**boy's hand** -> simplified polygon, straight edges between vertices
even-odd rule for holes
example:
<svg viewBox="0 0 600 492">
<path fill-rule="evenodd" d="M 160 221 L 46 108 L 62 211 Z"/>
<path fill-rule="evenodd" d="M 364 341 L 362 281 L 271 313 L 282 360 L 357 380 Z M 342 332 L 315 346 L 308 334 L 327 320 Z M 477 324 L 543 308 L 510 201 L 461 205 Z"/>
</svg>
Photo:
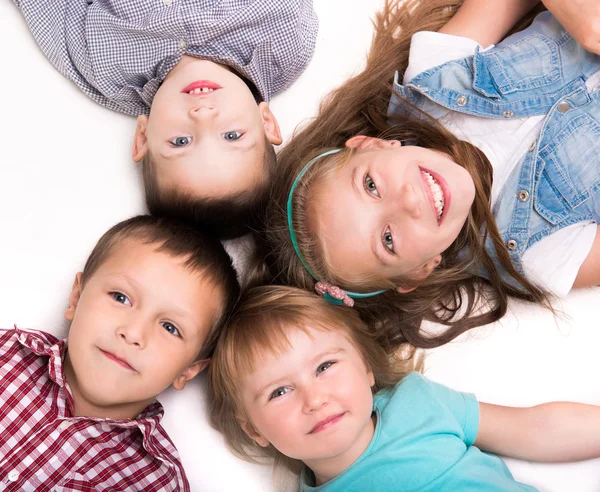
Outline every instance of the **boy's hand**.
<svg viewBox="0 0 600 492">
<path fill-rule="evenodd" d="M 600 2 L 597 0 L 542 0 L 546 7 L 578 42 L 582 46 L 587 50 L 600 55 Z"/>
</svg>

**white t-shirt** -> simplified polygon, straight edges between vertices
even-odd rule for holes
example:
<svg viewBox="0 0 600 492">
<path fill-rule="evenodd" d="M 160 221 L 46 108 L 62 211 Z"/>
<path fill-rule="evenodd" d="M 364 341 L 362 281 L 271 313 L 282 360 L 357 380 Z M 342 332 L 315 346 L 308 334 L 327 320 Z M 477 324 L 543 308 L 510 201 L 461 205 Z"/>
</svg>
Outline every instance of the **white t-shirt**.
<svg viewBox="0 0 600 492">
<path fill-rule="evenodd" d="M 476 146 L 483 151 L 492 164 L 493 170 L 492 205 L 495 203 L 509 175 L 538 136 L 544 121 L 544 116 L 525 117 L 506 120 L 487 119 L 447 110 L 438 120 L 450 131 L 459 138 Z M 590 252 L 597 230 L 596 224 L 591 221 L 584 221 L 561 229 L 537 242 L 525 251 L 522 260 L 528 278 L 539 286 L 561 297 L 566 296 L 571 289 L 580 267 Z M 424 71 L 450 61 L 474 55 L 478 43 L 468 38 L 434 32 L 418 32 L 412 38 L 408 66 L 404 76 L 404 85 L 408 84 L 414 77 Z M 585 82 L 590 90 L 595 90 L 600 80 L 600 71 Z"/>
</svg>

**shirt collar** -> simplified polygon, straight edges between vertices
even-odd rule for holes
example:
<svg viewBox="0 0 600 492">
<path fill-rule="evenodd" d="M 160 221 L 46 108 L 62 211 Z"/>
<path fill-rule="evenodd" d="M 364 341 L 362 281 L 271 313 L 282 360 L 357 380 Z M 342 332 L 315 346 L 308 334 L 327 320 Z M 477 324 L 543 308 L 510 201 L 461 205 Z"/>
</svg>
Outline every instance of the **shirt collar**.
<svg viewBox="0 0 600 492">
<path fill-rule="evenodd" d="M 40 357 L 48 357 L 48 371 L 50 379 L 65 391 L 65 398 L 72 401 L 72 396 L 66 384 L 66 379 L 64 373 L 64 359 L 67 349 L 67 339 L 60 340 L 52 335 L 44 332 L 20 329 L 15 326 L 18 342 Z M 153 401 L 134 419 L 122 419 L 118 420 L 87 417 L 72 417 L 79 419 L 84 419 L 124 428 L 138 427 L 146 439 L 150 437 L 162 419 L 164 412 L 163 406 L 157 401 Z"/>
</svg>

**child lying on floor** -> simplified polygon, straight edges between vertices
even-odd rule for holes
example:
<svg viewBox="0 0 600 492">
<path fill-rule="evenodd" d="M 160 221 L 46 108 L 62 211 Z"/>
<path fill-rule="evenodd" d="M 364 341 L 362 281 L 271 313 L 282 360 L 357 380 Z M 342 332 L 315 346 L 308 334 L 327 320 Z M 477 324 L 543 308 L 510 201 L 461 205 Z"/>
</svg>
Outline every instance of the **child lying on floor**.
<svg viewBox="0 0 600 492">
<path fill-rule="evenodd" d="M 292 84 L 307 66 L 315 47 L 318 23 L 311 0 L 235 0 L 224 2 L 192 0 L 108 0 L 98 1 L 76 0 L 14 0 L 24 17 L 37 43 L 53 65 L 95 101 L 111 109 L 139 117 L 132 150 L 133 160 L 141 161 L 147 202 L 150 212 L 185 216 L 212 226 L 222 237 L 232 237 L 245 232 L 267 199 L 271 176 L 277 167 L 273 145 L 282 143 L 279 126 L 269 107 L 268 100 Z"/>
<path fill-rule="evenodd" d="M 505 464 L 496 454 L 528 460 L 553 462 L 582 460 L 600 456 L 600 434 L 593 432 L 600 418 L 600 407 L 575 403 L 548 403 L 529 408 L 513 408 L 478 402 L 474 395 L 455 391 L 429 380 L 414 370 L 420 367 L 412 352 L 405 352 L 404 357 L 389 357 L 353 309 L 333 305 L 305 291 L 287 287 L 258 287 L 247 292 L 219 341 L 209 369 L 212 423 L 223 433 L 235 452 L 243 458 L 254 460 L 269 456 L 277 458 L 301 471 L 301 491 L 432 491 L 447 490 L 499 492 L 536 490 L 529 486 L 515 481 Z"/>
<path fill-rule="evenodd" d="M 184 491 L 190 490 L 177 450 L 160 423 L 164 412 L 156 396 L 171 385 L 179 391 L 205 367 L 212 354 L 219 331 L 237 298 L 239 289 L 230 259 L 218 240 L 200 235 L 191 227 L 148 216 L 139 216 L 116 225 L 101 238 L 88 259 L 83 272 L 76 275 L 65 316 L 71 322 L 68 340 L 59 340 L 47 333 L 17 328 L 0 331 L 0 486 L 5 491 L 42 490 L 89 491 L 105 490 Z"/>
</svg>

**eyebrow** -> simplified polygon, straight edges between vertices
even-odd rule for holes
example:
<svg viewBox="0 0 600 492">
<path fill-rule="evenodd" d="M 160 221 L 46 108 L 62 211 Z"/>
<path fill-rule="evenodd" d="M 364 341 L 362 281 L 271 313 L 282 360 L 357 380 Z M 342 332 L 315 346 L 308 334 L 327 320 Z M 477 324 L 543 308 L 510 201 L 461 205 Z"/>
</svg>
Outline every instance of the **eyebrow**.
<svg viewBox="0 0 600 492">
<path fill-rule="evenodd" d="M 241 138 L 241 142 L 237 141 L 226 143 L 231 151 L 237 150 L 241 150 L 247 152 L 255 148 L 259 140 L 255 138 L 251 140 Z"/>
<path fill-rule="evenodd" d="M 233 142 L 229 143 L 225 142 L 226 146 L 226 151 L 231 152 L 241 151 L 247 153 L 253 150 L 257 145 L 257 139 L 251 140 L 248 139 L 244 142 L 237 143 Z M 165 154 L 160 150 L 159 154 L 163 159 L 171 161 L 182 158 L 186 156 L 192 152 L 191 148 L 187 148 L 183 151 L 173 153 L 169 155 Z"/>
<path fill-rule="evenodd" d="M 389 266 L 389 262 L 387 258 L 381 254 L 379 250 L 378 245 L 380 241 L 380 236 L 376 235 L 374 235 L 373 237 L 372 235 L 371 248 L 373 254 L 378 260 L 380 264 L 386 267 Z"/>
<path fill-rule="evenodd" d="M 356 167 L 355 166 L 351 173 L 351 183 L 354 190 L 358 197 L 360 198 L 361 192 L 357 184 L 356 183 L 356 176 L 358 172 L 358 168 Z"/>
<path fill-rule="evenodd" d="M 171 161 L 174 160 L 184 157 L 190 152 L 188 148 L 186 151 L 171 153 L 170 155 L 164 154 L 162 151 L 158 153 L 163 159 Z"/>
<path fill-rule="evenodd" d="M 318 354 L 311 360 L 311 364 L 314 365 L 319 359 L 346 351 L 343 347 L 339 347 L 337 348 L 322 352 Z"/>
<path fill-rule="evenodd" d="M 112 282 L 122 281 L 126 282 L 129 286 L 131 288 L 139 294 L 140 292 L 143 294 L 149 291 L 146 287 L 127 274 L 119 272 L 116 272 L 107 274 L 107 279 Z M 183 319 L 184 322 L 195 323 L 199 323 L 191 313 L 174 306 L 169 306 L 168 311 L 168 315 Z M 176 326 L 185 334 L 185 330 L 180 326 Z"/>
</svg>

